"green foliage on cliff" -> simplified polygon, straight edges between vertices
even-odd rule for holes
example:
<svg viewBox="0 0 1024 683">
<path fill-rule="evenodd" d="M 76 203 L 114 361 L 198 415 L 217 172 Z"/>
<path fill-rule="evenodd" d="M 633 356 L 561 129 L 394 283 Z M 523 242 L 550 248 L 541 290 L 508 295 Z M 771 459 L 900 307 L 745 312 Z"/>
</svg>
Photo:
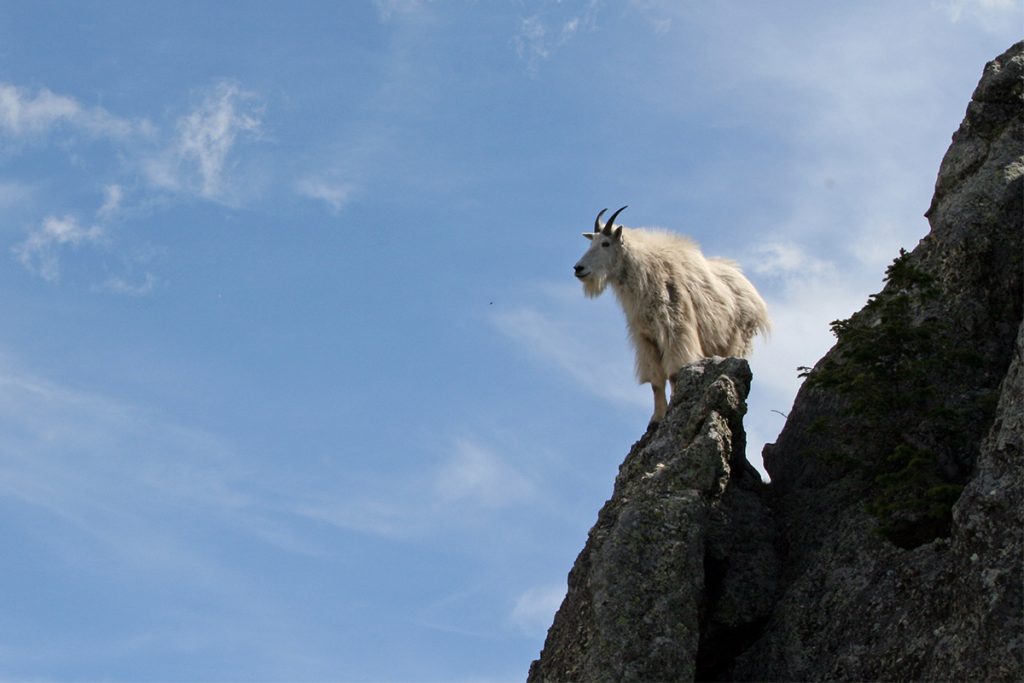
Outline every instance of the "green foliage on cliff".
<svg viewBox="0 0 1024 683">
<path fill-rule="evenodd" d="M 857 469 L 873 484 L 866 509 L 878 518 L 881 532 L 899 547 L 911 548 L 949 533 L 952 507 L 964 486 L 946 464 L 968 449 L 977 448 L 979 426 L 992 411 L 990 394 L 951 395 L 935 388 L 952 386 L 941 380 L 953 373 L 968 373 L 980 363 L 979 355 L 959 344 L 950 321 L 923 314 L 939 293 L 932 277 L 911 263 L 909 254 L 903 250 L 886 272 L 886 289 L 871 298 L 864 309 L 850 318 L 833 322 L 832 329 L 838 341 L 837 350 L 817 368 L 805 374 L 810 385 L 833 390 L 845 398 L 854 428 L 845 433 L 846 453 L 842 460 Z"/>
</svg>

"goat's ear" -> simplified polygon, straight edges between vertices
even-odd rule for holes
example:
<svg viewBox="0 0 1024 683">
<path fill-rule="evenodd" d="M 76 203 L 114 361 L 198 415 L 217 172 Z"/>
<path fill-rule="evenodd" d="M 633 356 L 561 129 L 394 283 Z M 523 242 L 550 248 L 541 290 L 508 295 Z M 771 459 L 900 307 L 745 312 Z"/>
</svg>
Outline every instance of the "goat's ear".
<svg viewBox="0 0 1024 683">
<path fill-rule="evenodd" d="M 582 236 L 589 240 L 593 240 L 595 233 L 588 232 L 584 232 L 583 231 Z"/>
<path fill-rule="evenodd" d="M 614 237 L 616 240 L 621 241 L 622 237 L 622 226 L 620 226 L 615 229 L 614 233 Z"/>
</svg>

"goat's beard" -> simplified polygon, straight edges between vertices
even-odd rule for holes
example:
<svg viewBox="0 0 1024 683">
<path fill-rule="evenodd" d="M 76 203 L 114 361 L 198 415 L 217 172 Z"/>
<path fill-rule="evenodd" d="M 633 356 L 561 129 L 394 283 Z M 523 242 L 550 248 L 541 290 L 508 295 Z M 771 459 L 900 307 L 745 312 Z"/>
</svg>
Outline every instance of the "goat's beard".
<svg viewBox="0 0 1024 683">
<path fill-rule="evenodd" d="M 607 283 L 607 278 L 596 274 L 593 274 L 582 281 L 584 293 L 588 298 L 594 298 L 602 294 L 606 287 Z"/>
</svg>

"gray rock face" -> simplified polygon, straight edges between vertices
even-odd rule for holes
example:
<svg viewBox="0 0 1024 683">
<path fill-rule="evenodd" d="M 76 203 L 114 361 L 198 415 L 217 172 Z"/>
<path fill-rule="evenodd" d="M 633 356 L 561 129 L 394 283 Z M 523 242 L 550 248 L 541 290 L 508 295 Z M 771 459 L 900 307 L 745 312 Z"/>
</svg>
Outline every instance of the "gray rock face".
<svg viewBox="0 0 1024 683">
<path fill-rule="evenodd" d="M 929 216 L 932 230 L 906 260 L 934 280 L 937 297 L 912 301 L 910 315 L 916 322 L 940 321 L 954 349 L 971 351 L 970 368 L 936 367 L 928 376 L 934 399 L 902 406 L 902 438 L 939 452 L 939 463 L 953 479 L 962 471 L 966 485 L 954 507 L 949 535 L 904 551 L 879 534 L 877 520 L 865 512 L 863 499 L 878 490 L 878 479 L 822 455 L 841 453 L 847 462 L 879 462 L 877 426 L 856 418 L 841 393 L 805 382 L 777 444 L 765 448 L 765 462 L 773 481 L 774 506 L 787 546 L 783 585 L 771 619 L 758 641 L 735 661 L 728 677 L 742 680 L 1024 680 L 1024 606 L 1021 595 L 1024 534 L 1021 439 L 1021 330 L 1024 284 L 1024 43 L 1019 43 L 985 67 L 984 75 L 940 168 Z M 963 405 L 990 395 L 999 397 L 995 411 L 972 411 L 955 425 L 960 433 L 950 437 L 941 422 Z M 817 365 L 818 369 L 843 352 L 840 343 Z"/>
<path fill-rule="evenodd" d="M 669 416 L 635 445 L 620 468 L 612 498 L 605 504 L 569 577 L 569 591 L 551 629 L 540 660 L 531 667 L 529 681 L 612 681 L 693 680 L 705 646 L 701 638 L 723 648 L 723 639 L 767 618 L 772 601 L 754 588 L 773 584 L 777 567 L 770 519 L 758 496 L 761 481 L 744 458 L 745 437 L 741 422 L 750 380 L 749 366 L 740 359 L 706 359 L 681 370 Z M 709 586 L 715 587 L 716 600 L 708 600 Z"/>
<path fill-rule="evenodd" d="M 867 330 L 892 326 L 893 310 L 902 311 L 907 329 L 932 356 L 899 360 L 897 372 L 914 372 L 921 392 L 901 394 L 891 419 L 833 383 L 808 381 L 801 390 L 777 443 L 766 447 L 765 459 L 773 484 L 765 487 L 745 459 L 742 420 L 751 375 L 744 361 L 709 358 L 680 371 L 678 393 L 664 422 L 633 447 L 569 577 L 569 591 L 530 674 L 530 681 L 715 680 L 1024 680 L 1024 229 L 1024 41 L 988 64 L 941 166 L 930 211 L 931 232 L 903 262 L 912 275 L 928 280 L 927 288 L 893 279 L 852 322 Z M 900 543 L 865 506 L 892 476 L 881 469 L 896 442 L 911 452 L 930 454 L 937 474 L 957 496 L 943 526 Z M 874 361 L 844 337 L 814 369 L 820 379 L 833 367 Z"/>
</svg>

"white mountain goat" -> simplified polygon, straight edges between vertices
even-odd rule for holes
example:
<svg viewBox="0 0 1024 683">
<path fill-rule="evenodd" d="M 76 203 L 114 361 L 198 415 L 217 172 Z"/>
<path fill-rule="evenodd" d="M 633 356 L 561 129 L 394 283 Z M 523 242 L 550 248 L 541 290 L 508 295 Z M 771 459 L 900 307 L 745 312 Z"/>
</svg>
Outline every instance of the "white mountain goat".
<svg viewBox="0 0 1024 683">
<path fill-rule="evenodd" d="M 737 264 L 726 259 L 706 258 L 694 242 L 680 235 L 662 231 L 614 227 L 615 218 L 627 207 L 622 207 L 612 215 L 604 226 L 599 225 L 603 209 L 595 220 L 593 232 L 582 233 L 592 244 L 574 268 L 587 297 L 597 297 L 610 284 L 625 312 L 630 339 L 636 354 L 636 371 L 638 382 L 652 384 L 654 399 L 653 423 L 660 421 L 667 411 L 665 384 L 685 364 L 706 356 L 747 356 L 751 350 L 753 336 L 757 333 L 767 334 L 770 328 L 766 305 L 752 284 L 744 277 Z"/>
</svg>

